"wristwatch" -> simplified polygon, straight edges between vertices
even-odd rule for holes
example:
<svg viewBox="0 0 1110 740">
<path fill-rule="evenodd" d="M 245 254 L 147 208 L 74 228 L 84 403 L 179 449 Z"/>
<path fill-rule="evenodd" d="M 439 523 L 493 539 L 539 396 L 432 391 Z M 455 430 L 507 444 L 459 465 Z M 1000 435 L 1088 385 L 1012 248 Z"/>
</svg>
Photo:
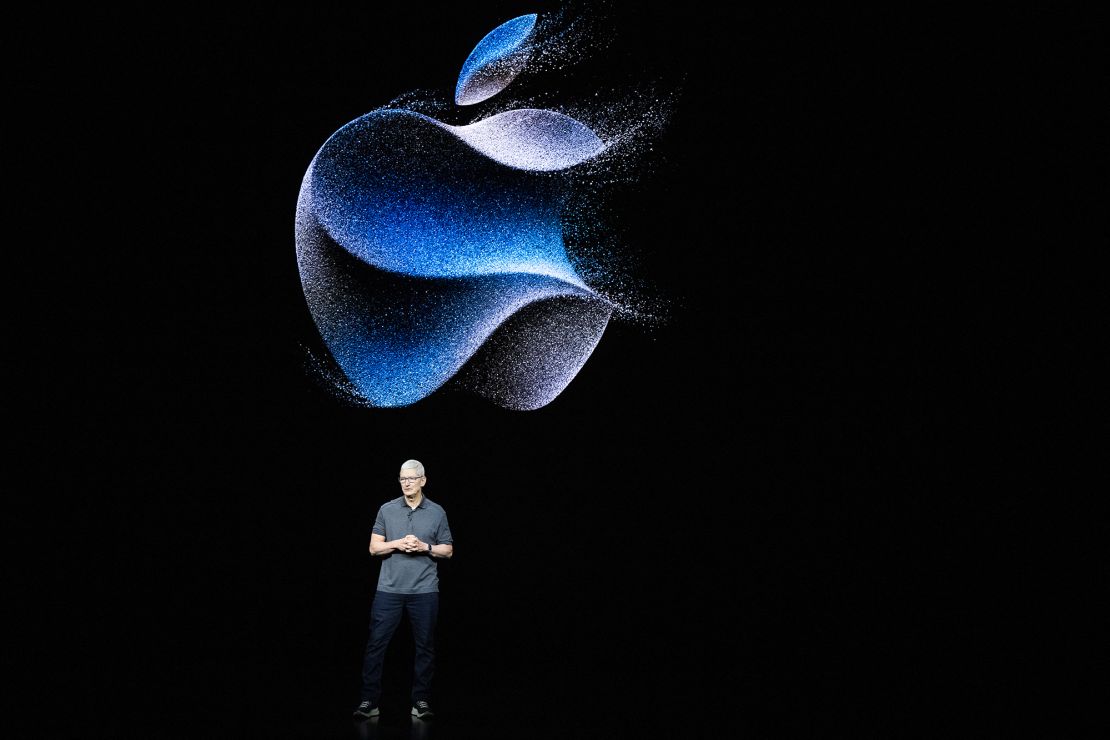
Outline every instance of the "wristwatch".
<svg viewBox="0 0 1110 740">
<path fill-rule="evenodd" d="M 432 546 L 429 542 L 427 553 L 428 553 L 430 557 L 432 553 Z"/>
</svg>

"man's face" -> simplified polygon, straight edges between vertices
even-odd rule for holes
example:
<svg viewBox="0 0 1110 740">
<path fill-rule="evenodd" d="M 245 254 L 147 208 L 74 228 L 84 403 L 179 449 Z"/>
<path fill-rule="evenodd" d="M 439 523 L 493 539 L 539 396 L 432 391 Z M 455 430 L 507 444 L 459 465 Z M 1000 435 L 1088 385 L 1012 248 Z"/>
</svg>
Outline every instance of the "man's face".
<svg viewBox="0 0 1110 740">
<path fill-rule="evenodd" d="M 425 476 L 417 476 L 415 470 L 411 469 L 402 469 L 399 475 L 399 479 L 403 493 L 408 496 L 413 496 L 420 492 L 424 484 L 425 480 Z"/>
</svg>

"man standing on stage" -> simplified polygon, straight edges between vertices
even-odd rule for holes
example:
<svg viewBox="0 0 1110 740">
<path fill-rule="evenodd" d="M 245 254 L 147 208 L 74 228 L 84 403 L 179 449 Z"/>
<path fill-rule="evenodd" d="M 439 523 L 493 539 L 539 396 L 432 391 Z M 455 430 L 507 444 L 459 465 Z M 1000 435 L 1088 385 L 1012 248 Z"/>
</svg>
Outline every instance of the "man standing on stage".
<svg viewBox="0 0 1110 740">
<path fill-rule="evenodd" d="M 370 554 L 383 560 L 371 612 L 370 636 L 365 652 L 362 682 L 362 701 L 354 713 L 355 718 L 378 716 L 384 654 L 404 611 L 408 614 L 415 642 L 414 675 L 412 693 L 412 715 L 421 718 L 433 715 L 429 703 L 434 666 L 434 632 L 438 611 L 438 589 L 437 560 L 453 556 L 453 540 L 444 509 L 422 495 L 426 479 L 423 465 L 417 460 L 407 460 L 401 467 L 399 479 L 403 495 L 384 504 L 378 511 L 369 546 Z"/>
</svg>

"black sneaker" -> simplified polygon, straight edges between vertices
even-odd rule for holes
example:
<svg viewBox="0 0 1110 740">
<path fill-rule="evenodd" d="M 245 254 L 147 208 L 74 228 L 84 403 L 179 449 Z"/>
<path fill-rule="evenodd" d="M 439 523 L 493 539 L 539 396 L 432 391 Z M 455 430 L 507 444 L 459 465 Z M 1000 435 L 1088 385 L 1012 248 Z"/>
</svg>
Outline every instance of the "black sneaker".
<svg viewBox="0 0 1110 740">
<path fill-rule="evenodd" d="M 355 718 L 368 718 L 380 715 L 378 707 L 374 705 L 369 701 L 362 701 L 353 714 Z"/>
<path fill-rule="evenodd" d="M 415 701 L 411 714 L 416 717 L 421 718 L 430 717 L 434 715 L 428 702 L 423 700 Z"/>
</svg>

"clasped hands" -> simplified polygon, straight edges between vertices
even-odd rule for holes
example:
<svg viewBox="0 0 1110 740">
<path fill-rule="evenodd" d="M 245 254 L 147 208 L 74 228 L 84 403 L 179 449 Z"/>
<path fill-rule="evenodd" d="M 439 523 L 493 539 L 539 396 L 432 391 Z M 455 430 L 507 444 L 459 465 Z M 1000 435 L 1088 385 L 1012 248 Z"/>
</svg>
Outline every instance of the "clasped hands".
<svg viewBox="0 0 1110 740">
<path fill-rule="evenodd" d="M 400 540 L 400 550 L 405 553 L 424 552 L 429 551 L 429 545 L 421 541 L 414 534 L 409 534 Z"/>
</svg>

